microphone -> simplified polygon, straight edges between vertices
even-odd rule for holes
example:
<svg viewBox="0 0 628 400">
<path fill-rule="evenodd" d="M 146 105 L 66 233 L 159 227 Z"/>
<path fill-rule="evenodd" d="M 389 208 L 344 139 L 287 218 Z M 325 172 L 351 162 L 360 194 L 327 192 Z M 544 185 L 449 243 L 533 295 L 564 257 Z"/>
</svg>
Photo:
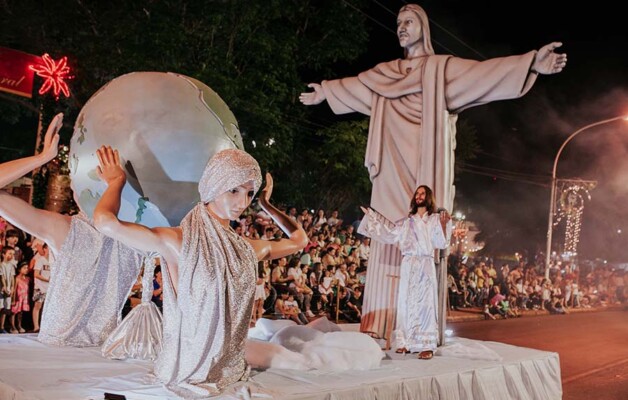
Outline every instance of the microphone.
<svg viewBox="0 0 628 400">
<path fill-rule="evenodd" d="M 443 207 L 438 207 L 436 211 L 438 213 L 447 212 L 447 209 Z"/>
</svg>

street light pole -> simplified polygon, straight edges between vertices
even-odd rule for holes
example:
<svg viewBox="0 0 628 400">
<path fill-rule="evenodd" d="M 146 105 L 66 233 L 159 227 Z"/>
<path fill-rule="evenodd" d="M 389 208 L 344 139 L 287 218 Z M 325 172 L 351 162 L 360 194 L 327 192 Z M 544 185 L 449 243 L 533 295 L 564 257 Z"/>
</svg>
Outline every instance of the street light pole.
<svg viewBox="0 0 628 400">
<path fill-rule="evenodd" d="M 583 131 L 590 128 L 622 119 L 628 119 L 628 116 L 624 115 L 592 123 L 581 128 L 574 132 L 563 142 L 556 155 L 553 166 L 551 184 L 550 204 L 549 209 L 546 251 L 545 270 L 545 279 L 549 278 L 549 265 L 551 252 L 552 236 L 553 220 L 556 197 L 556 173 L 558 160 L 565 146 L 577 135 Z"/>
</svg>

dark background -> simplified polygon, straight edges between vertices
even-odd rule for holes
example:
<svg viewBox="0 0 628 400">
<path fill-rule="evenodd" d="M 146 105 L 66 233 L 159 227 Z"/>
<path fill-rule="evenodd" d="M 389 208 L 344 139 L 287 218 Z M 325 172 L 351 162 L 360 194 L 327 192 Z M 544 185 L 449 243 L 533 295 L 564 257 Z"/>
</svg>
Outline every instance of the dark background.
<svg viewBox="0 0 628 400">
<path fill-rule="evenodd" d="M 432 41 L 436 52 L 452 54 L 465 58 L 482 59 L 528 52 L 556 40 L 564 44 L 556 51 L 568 54 L 567 67 L 558 75 L 540 76 L 531 91 L 521 99 L 497 102 L 464 111 L 459 117 L 476 127 L 480 152 L 469 163 L 482 168 L 460 168 L 456 176 L 456 207 L 480 224 L 489 251 L 492 239 L 509 240 L 513 251 L 525 252 L 544 251 L 548 217 L 552 166 L 559 147 L 569 135 L 588 124 L 628 113 L 628 38 L 625 18 L 612 1 L 591 2 L 582 7 L 566 1 L 527 1 L 523 2 L 442 0 L 419 2 L 430 18 Z M 628 123 L 621 120 L 582 131 L 566 146 L 558 162 L 557 177 L 565 179 L 579 178 L 598 181 L 584 210 L 579 252 L 582 257 L 628 262 Z M 378 62 L 401 57 L 395 35 L 377 22 L 394 30 L 397 11 L 406 1 L 373 1 L 365 11 L 372 28 L 368 53 L 353 69 L 354 73 Z M 564 241 L 564 224 L 560 224 L 554 232 L 554 249 Z"/>
<path fill-rule="evenodd" d="M 54 58 L 68 54 L 75 69 L 75 80 L 70 83 L 76 98 L 60 103 L 69 110 L 62 137 L 67 141 L 80 106 L 104 83 L 123 73 L 140 70 L 169 70 L 194 76 L 214 88 L 233 110 L 244 133 L 261 144 L 272 136 L 280 145 L 266 149 L 248 149 L 276 178 L 276 198 L 299 206 L 340 208 L 352 220 L 369 189 L 362 163 L 365 125 L 363 116 L 334 116 L 325 105 L 307 108 L 299 106 L 297 98 L 308 82 L 354 75 L 378 63 L 402 56 L 395 33 L 396 13 L 405 2 L 372 0 L 182 1 L 99 2 L 64 0 L 48 3 L 26 0 L 19 2 L 0 0 L 0 45 L 40 55 L 48 50 Z M 474 60 L 525 53 L 557 40 L 565 44 L 556 51 L 568 53 L 568 66 L 558 75 L 540 77 L 530 92 L 522 98 L 492 103 L 462 112 L 458 125 L 474 128 L 479 151 L 456 170 L 457 197 L 455 207 L 480 226 L 487 253 L 534 253 L 545 250 L 552 165 L 558 148 L 571 133 L 591 123 L 628 113 L 628 63 L 625 16 L 614 1 L 602 0 L 580 7 L 571 2 L 530 0 L 523 2 L 441 0 L 420 2 L 430 18 L 432 41 L 436 51 Z M 557 178 L 597 180 L 597 185 L 585 207 L 579 251 L 582 258 L 628 262 L 628 126 L 619 121 L 583 131 L 565 148 L 558 165 Z M 0 98 L 0 159 L 7 160 L 33 153 L 37 116 L 5 96 Z M 233 62 L 215 70 L 199 68 L 199 62 L 227 59 L 220 51 L 228 40 L 232 21 L 245 21 L 233 31 L 235 42 Z M 180 30 L 176 20 L 182 3 L 188 7 L 188 21 L 199 21 Z M 206 32 L 212 32 L 213 23 L 217 28 L 213 51 L 206 52 Z M 337 51 L 318 58 L 316 45 L 335 46 Z M 564 224 L 554 231 L 555 249 L 563 242 Z M 249 65 L 245 79 L 237 78 L 237 67 Z M 295 69 L 286 68 L 291 58 L 298 61 Z M 230 13 L 218 14 L 218 7 L 230 8 Z M 46 108 L 50 116 L 61 109 Z M 346 124 L 326 129 L 343 120 Z M 36 99 L 30 104 L 37 111 Z M 280 182 L 291 182 L 291 189 Z"/>
</svg>

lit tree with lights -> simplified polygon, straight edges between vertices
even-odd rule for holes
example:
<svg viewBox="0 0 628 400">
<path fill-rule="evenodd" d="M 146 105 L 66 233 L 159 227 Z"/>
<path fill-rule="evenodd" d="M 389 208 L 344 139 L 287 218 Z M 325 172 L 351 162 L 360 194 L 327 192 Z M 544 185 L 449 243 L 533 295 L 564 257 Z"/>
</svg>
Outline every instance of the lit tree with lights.
<svg viewBox="0 0 628 400">
<path fill-rule="evenodd" d="M 566 220 L 564 250 L 564 254 L 572 258 L 577 255 L 577 249 L 579 241 L 582 222 L 582 217 L 585 201 L 591 199 L 590 191 L 596 186 L 597 182 L 593 181 L 575 180 L 556 180 L 559 194 L 557 211 L 554 222 L 554 226 L 558 225 L 564 218 Z"/>
<path fill-rule="evenodd" d="M 38 91 L 39 95 L 39 124 L 36 145 L 36 152 L 41 151 L 42 141 L 45 132 L 44 127 L 48 126 L 54 115 L 58 112 L 60 95 L 70 98 L 70 90 L 66 81 L 71 78 L 67 57 L 63 57 L 56 61 L 47 53 L 41 57 L 42 63 L 28 66 L 36 75 L 43 79 L 43 83 Z M 33 175 L 33 206 L 59 212 L 68 212 L 76 207 L 72 199 L 70 186 L 69 171 L 67 167 L 67 155 L 69 150 L 66 146 L 62 146 L 56 159 L 51 162 L 48 166 L 37 171 Z"/>
</svg>

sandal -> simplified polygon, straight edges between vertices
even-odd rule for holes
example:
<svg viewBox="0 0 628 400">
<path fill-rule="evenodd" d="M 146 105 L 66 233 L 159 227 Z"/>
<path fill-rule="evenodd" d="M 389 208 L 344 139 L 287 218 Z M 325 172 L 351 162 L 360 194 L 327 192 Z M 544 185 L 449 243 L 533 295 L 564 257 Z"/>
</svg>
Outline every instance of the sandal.
<svg viewBox="0 0 628 400">
<path fill-rule="evenodd" d="M 418 354 L 417 358 L 420 359 L 424 360 L 428 360 L 433 358 L 433 351 L 423 351 Z"/>
<path fill-rule="evenodd" d="M 405 354 L 409 353 L 409 350 L 404 347 L 396 349 L 395 353 L 400 354 Z"/>
</svg>

